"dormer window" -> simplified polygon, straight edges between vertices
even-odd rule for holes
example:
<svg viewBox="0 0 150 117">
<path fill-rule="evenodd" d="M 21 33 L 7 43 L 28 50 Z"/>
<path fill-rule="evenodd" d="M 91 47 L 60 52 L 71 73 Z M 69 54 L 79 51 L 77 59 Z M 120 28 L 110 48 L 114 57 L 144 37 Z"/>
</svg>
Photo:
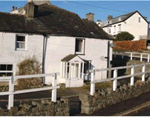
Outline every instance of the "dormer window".
<svg viewBox="0 0 150 117">
<path fill-rule="evenodd" d="M 78 54 L 84 54 L 85 40 L 83 39 L 76 39 L 75 42 L 75 53 Z"/>
</svg>

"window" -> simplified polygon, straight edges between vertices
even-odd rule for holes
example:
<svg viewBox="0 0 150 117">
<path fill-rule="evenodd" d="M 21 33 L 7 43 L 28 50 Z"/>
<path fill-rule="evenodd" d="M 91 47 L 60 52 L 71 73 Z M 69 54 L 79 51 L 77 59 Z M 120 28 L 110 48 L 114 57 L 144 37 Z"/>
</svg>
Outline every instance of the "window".
<svg viewBox="0 0 150 117">
<path fill-rule="evenodd" d="M 75 46 L 75 50 L 76 54 L 83 54 L 84 52 L 84 41 L 86 40 L 82 39 L 76 39 Z"/>
<path fill-rule="evenodd" d="M 25 36 L 18 36 L 17 34 L 16 39 L 16 47 L 17 51 L 18 49 L 22 49 L 25 50 Z"/>
<path fill-rule="evenodd" d="M 116 31 L 116 26 L 114 26 L 114 34 Z"/>
<path fill-rule="evenodd" d="M 109 34 L 111 34 L 111 26 L 109 29 Z"/>
<path fill-rule="evenodd" d="M 121 24 L 119 24 L 118 27 L 118 34 L 121 30 Z"/>
<path fill-rule="evenodd" d="M 139 16 L 139 24 L 141 22 L 141 18 Z"/>
<path fill-rule="evenodd" d="M 0 77 L 8 76 L 12 76 L 13 74 L 13 65 L 11 64 L 0 64 Z"/>
</svg>

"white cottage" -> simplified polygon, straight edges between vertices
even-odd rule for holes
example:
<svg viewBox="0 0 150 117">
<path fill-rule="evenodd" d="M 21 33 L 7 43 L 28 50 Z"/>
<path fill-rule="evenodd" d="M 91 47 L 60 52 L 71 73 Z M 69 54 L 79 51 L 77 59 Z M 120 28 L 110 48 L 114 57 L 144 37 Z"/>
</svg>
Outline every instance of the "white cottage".
<svg viewBox="0 0 150 117">
<path fill-rule="evenodd" d="M 59 77 L 58 75 L 58 83 L 66 83 L 66 87 L 75 87 L 82 86 L 87 74 L 90 69 L 97 68 L 104 68 L 108 67 L 108 60 L 111 61 L 112 52 L 111 47 L 109 50 L 108 42 L 112 42 L 111 41 L 106 33 L 92 21 L 90 21 L 87 19 L 82 19 L 76 14 L 66 10 L 58 7 L 46 2 L 42 3 L 43 2 L 36 3 L 32 2 L 28 2 L 24 7 L 18 9 L 14 9 L 9 13 L 4 13 L 0 12 L 0 70 L 0 76 L 4 75 L 12 75 L 12 71 L 15 70 L 16 64 L 24 59 L 29 56 L 35 55 L 42 64 L 43 73 L 61 72 Z M 105 73 L 96 75 L 96 78 L 106 78 L 106 71 Z M 45 84 L 50 84 L 52 78 L 46 76 L 45 80 Z M 1 73 L 2 70 L 5 69 L 3 73 Z M 109 54 L 107 53 L 110 49 Z"/>
<path fill-rule="evenodd" d="M 107 19 L 107 21 L 103 22 L 102 22 L 98 20 L 97 23 L 97 24 L 103 28 L 103 30 L 114 37 L 119 33 L 125 31 L 129 32 L 130 33 L 135 36 L 134 40 L 147 39 L 147 38 L 149 34 L 148 30 L 149 30 L 148 24 L 147 17 L 143 17 L 138 11 L 133 11 L 135 12 L 131 12 L 127 14 L 126 14 L 116 17 L 113 18 L 113 16 L 109 15 Z"/>
</svg>

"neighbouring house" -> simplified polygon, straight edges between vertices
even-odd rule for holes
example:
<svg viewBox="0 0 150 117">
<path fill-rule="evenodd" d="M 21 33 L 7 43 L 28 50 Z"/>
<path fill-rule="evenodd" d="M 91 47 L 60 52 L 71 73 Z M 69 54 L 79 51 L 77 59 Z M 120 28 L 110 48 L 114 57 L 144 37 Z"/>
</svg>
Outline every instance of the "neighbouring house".
<svg viewBox="0 0 150 117">
<path fill-rule="evenodd" d="M 35 55 L 42 64 L 43 73 L 48 73 L 59 72 L 60 74 L 57 78 L 59 83 L 66 83 L 66 87 L 77 87 L 82 86 L 85 79 L 90 77 L 90 73 L 86 78 L 85 76 L 91 69 L 98 68 L 104 68 L 108 67 L 108 62 L 112 60 L 112 48 L 108 49 L 109 47 L 109 42 L 112 42 L 107 33 L 106 33 L 92 21 L 93 19 L 88 17 L 93 17 L 95 16 L 87 13 L 87 19 L 81 19 L 78 15 L 74 13 L 58 7 L 53 5 L 48 1 L 40 1 L 38 2 L 30 1 L 23 7 L 18 9 L 15 7 L 13 7 L 11 13 L 6 13 L 0 12 L 0 61 L 0 76 L 4 75 L 9 76 L 16 72 L 17 70 L 16 64 L 21 61 L 25 58 L 29 56 Z M 96 75 L 96 79 L 106 78 L 106 72 Z M 45 77 L 45 84 L 50 84 L 52 79 L 51 77 Z"/>
<path fill-rule="evenodd" d="M 101 26 L 105 32 L 106 32 L 112 36 L 113 37 L 114 37 L 119 33 L 125 31 L 129 32 L 130 33 L 135 37 L 133 41 L 143 39 L 147 39 L 148 35 L 150 35 L 148 32 L 149 28 L 148 24 L 149 24 L 147 20 L 147 17 L 143 17 L 138 11 L 133 11 L 135 12 L 131 12 L 127 14 L 126 14 L 113 18 L 113 16 L 111 15 L 109 15 L 106 22 L 100 22 L 98 19 L 97 24 L 99 24 L 97 25 L 102 24 Z"/>
</svg>

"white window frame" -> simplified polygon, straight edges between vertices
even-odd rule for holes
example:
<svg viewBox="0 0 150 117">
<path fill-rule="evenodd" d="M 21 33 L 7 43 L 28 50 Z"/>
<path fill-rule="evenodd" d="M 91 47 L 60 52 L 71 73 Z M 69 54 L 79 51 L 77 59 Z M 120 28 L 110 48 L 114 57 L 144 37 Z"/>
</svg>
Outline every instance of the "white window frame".
<svg viewBox="0 0 150 117">
<path fill-rule="evenodd" d="M 116 33 L 116 25 L 114 25 L 114 33 Z"/>
<path fill-rule="evenodd" d="M 15 75 L 16 68 L 16 64 L 14 63 L 0 63 L 0 65 L 12 65 L 12 70 L 8 70 L 4 71 L 5 70 L 0 70 L 0 73 L 7 73 L 5 74 L 9 73 L 12 73 L 12 75 Z M 1 77 L 8 77 L 6 76 L 0 76 Z M 6 67 L 6 69 L 7 69 L 7 68 Z"/>
<path fill-rule="evenodd" d="M 26 34 L 16 34 L 16 38 L 15 42 L 16 44 L 15 45 L 15 49 L 18 50 L 24 51 L 27 50 L 27 45 L 28 35 Z M 25 48 L 17 48 L 17 36 L 24 36 L 25 38 Z"/>
<path fill-rule="evenodd" d="M 81 38 L 76 38 L 75 41 L 75 54 L 84 54 L 85 50 L 85 39 Z M 76 40 L 82 40 L 82 47 L 81 52 L 76 52 Z"/>
<path fill-rule="evenodd" d="M 118 32 L 121 32 L 121 24 L 118 24 Z"/>
</svg>

